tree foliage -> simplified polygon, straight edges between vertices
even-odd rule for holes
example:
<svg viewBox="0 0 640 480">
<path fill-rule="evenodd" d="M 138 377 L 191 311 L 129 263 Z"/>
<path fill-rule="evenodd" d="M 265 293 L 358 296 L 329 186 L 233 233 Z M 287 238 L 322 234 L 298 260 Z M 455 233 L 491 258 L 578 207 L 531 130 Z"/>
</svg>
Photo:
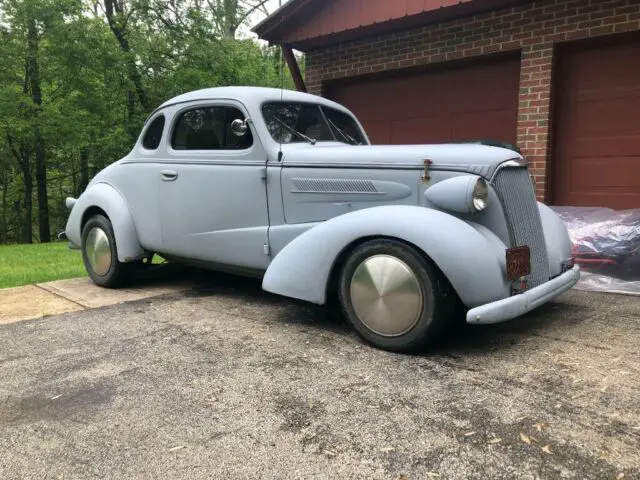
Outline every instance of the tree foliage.
<svg viewBox="0 0 640 480">
<path fill-rule="evenodd" d="M 0 0 L 0 154 L 0 243 L 47 241 L 64 228 L 67 215 L 63 202 L 64 197 L 79 195 L 96 172 L 125 154 L 132 146 L 147 115 L 166 99 L 193 89 L 225 85 L 294 86 L 289 73 L 283 65 L 278 50 L 264 46 L 238 33 L 250 19 L 266 14 L 265 1 L 257 0 Z"/>
</svg>

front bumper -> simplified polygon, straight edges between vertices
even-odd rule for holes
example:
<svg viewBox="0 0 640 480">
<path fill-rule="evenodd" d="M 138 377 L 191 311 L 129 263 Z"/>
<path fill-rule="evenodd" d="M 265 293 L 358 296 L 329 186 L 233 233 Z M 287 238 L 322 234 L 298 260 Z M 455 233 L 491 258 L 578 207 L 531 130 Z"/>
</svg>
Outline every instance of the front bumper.
<svg viewBox="0 0 640 480">
<path fill-rule="evenodd" d="M 572 288 L 580 280 L 580 267 L 576 265 L 573 268 L 553 279 L 539 286 L 520 294 L 490 303 L 476 307 L 468 311 L 466 318 L 466 322 L 470 324 L 495 324 L 513 319 L 530 311 Z"/>
</svg>

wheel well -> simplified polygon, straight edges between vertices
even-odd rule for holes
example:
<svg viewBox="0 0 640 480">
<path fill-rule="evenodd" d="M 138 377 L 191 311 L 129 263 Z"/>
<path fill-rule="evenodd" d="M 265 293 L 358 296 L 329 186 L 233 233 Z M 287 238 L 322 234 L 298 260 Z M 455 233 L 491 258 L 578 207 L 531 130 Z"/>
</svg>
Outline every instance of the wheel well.
<svg viewBox="0 0 640 480">
<path fill-rule="evenodd" d="M 88 207 L 83 214 L 80 227 L 81 227 L 80 231 L 81 235 L 85 225 L 92 216 L 97 215 L 102 215 L 106 218 L 109 219 L 109 218 L 105 211 L 100 208 L 96 206 Z"/>
<path fill-rule="evenodd" d="M 416 245 L 401 238 L 385 236 L 368 236 L 356 239 L 345 247 L 339 254 L 334 261 L 328 278 L 325 295 L 326 295 L 327 303 L 332 302 L 337 300 L 340 273 L 345 262 L 349 255 L 360 245 L 372 240 L 392 240 L 403 244 L 416 250 L 429 264 L 432 268 L 436 270 L 440 277 L 446 284 L 446 288 L 456 296 L 459 301 L 459 296 L 444 273 L 432 258 L 422 249 Z"/>
</svg>

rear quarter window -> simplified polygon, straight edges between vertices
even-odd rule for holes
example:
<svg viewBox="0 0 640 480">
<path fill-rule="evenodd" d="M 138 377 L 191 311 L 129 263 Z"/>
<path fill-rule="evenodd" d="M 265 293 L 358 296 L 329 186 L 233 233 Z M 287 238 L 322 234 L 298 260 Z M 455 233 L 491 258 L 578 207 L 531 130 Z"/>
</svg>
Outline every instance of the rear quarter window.
<svg viewBox="0 0 640 480">
<path fill-rule="evenodd" d="M 164 129 L 165 123 L 165 119 L 164 115 L 160 115 L 153 120 L 146 131 L 143 140 L 142 144 L 145 149 L 150 150 L 155 150 L 159 147 Z"/>
</svg>

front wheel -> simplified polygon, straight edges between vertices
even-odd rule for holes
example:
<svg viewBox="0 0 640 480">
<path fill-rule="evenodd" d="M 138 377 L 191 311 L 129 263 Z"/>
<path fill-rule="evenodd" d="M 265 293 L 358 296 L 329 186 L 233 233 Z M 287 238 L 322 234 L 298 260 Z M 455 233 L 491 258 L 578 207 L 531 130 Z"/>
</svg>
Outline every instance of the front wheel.
<svg viewBox="0 0 640 480">
<path fill-rule="evenodd" d="M 111 222 L 104 215 L 94 215 L 86 223 L 82 232 L 82 255 L 85 268 L 92 281 L 99 286 L 110 288 L 116 288 L 123 285 L 133 273 L 134 265 L 118 261 L 115 238 Z"/>
<path fill-rule="evenodd" d="M 373 240 L 360 245 L 349 255 L 341 271 L 339 285 L 339 297 L 344 313 L 353 327 L 367 342 L 381 349 L 402 352 L 411 352 L 422 349 L 439 336 L 447 319 L 450 301 L 445 294 L 444 282 L 440 275 L 416 249 L 395 240 Z"/>
</svg>

